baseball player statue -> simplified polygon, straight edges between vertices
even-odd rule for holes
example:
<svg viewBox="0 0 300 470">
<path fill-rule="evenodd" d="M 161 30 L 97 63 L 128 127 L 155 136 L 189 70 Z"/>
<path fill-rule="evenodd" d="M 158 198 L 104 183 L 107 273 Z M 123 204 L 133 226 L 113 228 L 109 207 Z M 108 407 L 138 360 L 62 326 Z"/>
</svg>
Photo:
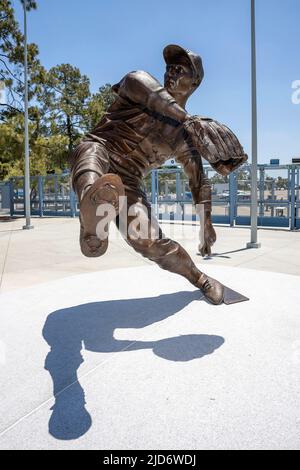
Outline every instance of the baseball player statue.
<svg viewBox="0 0 300 470">
<path fill-rule="evenodd" d="M 246 300 L 245 298 L 199 270 L 180 244 L 164 236 L 153 214 L 145 193 L 143 179 L 152 170 L 159 167 L 170 157 L 174 157 L 181 164 L 188 178 L 194 202 L 200 217 L 203 234 L 199 248 L 202 255 L 210 254 L 216 237 L 211 218 L 211 187 L 202 167 L 202 157 L 220 174 L 227 175 L 244 163 L 248 159 L 234 133 L 225 126 L 211 119 L 189 115 L 185 108 L 188 98 L 200 85 L 204 75 L 201 57 L 196 54 L 177 45 L 169 45 L 163 51 L 166 67 L 163 87 L 155 78 L 145 71 L 132 71 L 112 88 L 117 98 L 95 128 L 83 138 L 72 154 L 72 185 L 78 196 L 80 207 L 80 247 L 84 256 L 95 257 L 103 255 L 107 251 L 109 222 L 114 219 L 126 242 L 143 256 L 156 263 L 163 269 L 182 275 L 203 292 L 207 300 L 216 305 Z M 144 216 L 143 231 L 135 219 L 140 211 Z"/>
</svg>

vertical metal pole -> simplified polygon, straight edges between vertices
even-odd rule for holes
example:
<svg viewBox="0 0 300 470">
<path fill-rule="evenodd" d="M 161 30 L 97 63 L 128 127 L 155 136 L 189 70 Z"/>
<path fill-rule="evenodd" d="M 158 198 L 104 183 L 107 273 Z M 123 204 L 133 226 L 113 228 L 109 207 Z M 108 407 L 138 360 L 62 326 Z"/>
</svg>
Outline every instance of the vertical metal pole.
<svg viewBox="0 0 300 470">
<path fill-rule="evenodd" d="M 257 216 L 258 210 L 257 205 L 258 201 L 257 194 L 257 156 L 258 152 L 257 135 L 257 91 L 256 68 L 256 36 L 255 13 L 255 0 L 251 0 L 251 70 L 252 92 L 252 154 L 251 177 L 251 241 L 247 245 L 248 248 L 260 248 L 261 244 L 258 243 L 257 234 Z"/>
<path fill-rule="evenodd" d="M 59 215 L 58 212 L 58 175 L 54 175 L 54 199 L 55 215 Z"/>
<path fill-rule="evenodd" d="M 264 195 L 265 193 L 264 189 L 265 181 L 265 170 L 262 166 L 261 168 L 259 168 L 260 175 L 259 190 L 259 217 L 263 217 L 264 215 L 264 207 L 265 209 L 264 202 Z"/>
<path fill-rule="evenodd" d="M 32 229 L 31 220 L 30 193 L 30 174 L 29 151 L 29 141 L 28 118 L 28 68 L 27 45 L 27 28 L 26 5 L 26 0 L 25 0 L 23 4 L 24 16 L 24 88 L 25 86 L 24 95 L 24 121 L 25 143 L 25 171 L 24 192 L 25 190 L 24 198 L 25 210 L 26 224 L 22 229 Z"/>
<path fill-rule="evenodd" d="M 40 176 L 38 178 L 38 188 L 39 206 L 39 216 L 42 217 L 43 217 L 43 204 L 44 200 L 43 189 L 43 178 L 44 177 Z"/>
<path fill-rule="evenodd" d="M 300 175 L 300 169 L 298 166 L 297 168 L 297 176 L 296 183 L 297 187 L 296 194 L 296 199 L 295 204 L 296 202 L 295 215 L 295 219 L 296 217 L 295 224 L 295 228 L 300 228 L 299 225 L 299 213 L 300 209 L 299 202 L 299 193 Z"/>
<path fill-rule="evenodd" d="M 295 198 L 296 194 L 296 170 L 294 166 L 291 170 L 291 177 L 290 181 L 291 189 L 291 199 L 290 197 L 291 203 L 291 225 L 290 223 L 291 230 L 295 230 L 296 226 L 296 202 Z"/>
<path fill-rule="evenodd" d="M 235 226 L 234 225 L 236 214 L 237 194 L 236 186 L 237 181 L 236 180 L 237 174 L 234 172 L 229 175 L 229 222 L 231 227 Z"/>
<path fill-rule="evenodd" d="M 271 202 L 275 202 L 275 182 L 273 179 L 272 183 L 271 196 Z M 271 217 L 274 217 L 274 205 L 271 205 Z"/>
<path fill-rule="evenodd" d="M 13 179 L 11 178 L 9 182 L 10 192 L 10 215 L 13 216 L 14 214 L 14 190 Z"/>
<path fill-rule="evenodd" d="M 181 185 L 180 174 L 178 170 L 176 173 L 176 196 L 177 202 L 181 201 L 182 197 L 181 190 Z"/>
<path fill-rule="evenodd" d="M 76 196 L 74 191 L 72 190 L 74 189 L 70 189 L 70 203 L 71 217 L 76 217 Z"/>
<path fill-rule="evenodd" d="M 158 201 L 158 189 L 159 191 L 158 184 L 158 170 L 152 170 L 152 183 L 151 200 L 152 204 L 154 207 L 154 212 L 157 218 L 158 216 L 159 218 Z"/>
<path fill-rule="evenodd" d="M 177 170 L 176 173 L 176 220 L 181 220 L 182 218 L 182 208 L 181 204 L 182 198 L 181 185 L 180 170 Z"/>
<path fill-rule="evenodd" d="M 153 205 L 155 205 L 156 199 L 155 200 L 156 188 L 156 183 L 155 170 L 152 170 L 151 177 L 151 201 Z"/>
<path fill-rule="evenodd" d="M 291 208 L 292 198 L 292 171 L 290 166 L 288 169 L 288 179 L 287 194 L 287 198 L 289 203 L 288 206 L 288 216 L 290 224 L 290 228 L 291 230 L 292 222 L 292 217 L 293 217 Z"/>
</svg>

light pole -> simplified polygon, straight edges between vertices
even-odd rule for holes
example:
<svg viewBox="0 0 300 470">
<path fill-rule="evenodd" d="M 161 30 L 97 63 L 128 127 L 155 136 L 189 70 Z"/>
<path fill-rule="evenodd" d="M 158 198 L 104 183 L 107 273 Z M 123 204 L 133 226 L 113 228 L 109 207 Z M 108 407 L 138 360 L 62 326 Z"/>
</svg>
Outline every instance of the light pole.
<svg viewBox="0 0 300 470">
<path fill-rule="evenodd" d="M 25 143 L 25 171 L 24 188 L 25 192 L 24 197 L 25 209 L 26 223 L 23 227 L 25 230 L 32 229 L 31 220 L 30 193 L 30 173 L 29 150 L 29 141 L 28 118 L 28 68 L 27 45 L 27 19 L 26 14 L 27 0 L 23 0 L 24 22 L 24 121 Z"/>
<path fill-rule="evenodd" d="M 257 130 L 257 86 L 256 63 L 256 34 L 255 11 L 255 0 L 251 0 L 251 71 L 252 93 L 252 154 L 251 177 L 251 241 L 247 244 L 247 248 L 260 248 L 262 244 L 258 243 L 257 230 L 257 214 L 258 216 L 257 205 L 258 201 L 257 196 L 257 157 L 258 153 Z"/>
</svg>

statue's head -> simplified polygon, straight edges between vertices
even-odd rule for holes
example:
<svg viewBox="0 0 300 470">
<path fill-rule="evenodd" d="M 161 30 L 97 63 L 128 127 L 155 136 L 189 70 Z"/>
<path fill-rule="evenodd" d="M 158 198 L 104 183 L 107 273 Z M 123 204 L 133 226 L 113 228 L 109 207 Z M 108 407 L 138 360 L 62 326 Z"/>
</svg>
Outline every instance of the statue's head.
<svg viewBox="0 0 300 470">
<path fill-rule="evenodd" d="M 174 96 L 177 100 L 185 103 L 188 97 L 196 90 L 203 80 L 204 72 L 201 57 L 198 55 L 177 45 L 169 45 L 164 48 L 163 55 L 167 65 L 166 72 L 164 76 L 164 85 L 170 94 Z M 177 99 L 181 97 L 183 99 Z"/>
</svg>

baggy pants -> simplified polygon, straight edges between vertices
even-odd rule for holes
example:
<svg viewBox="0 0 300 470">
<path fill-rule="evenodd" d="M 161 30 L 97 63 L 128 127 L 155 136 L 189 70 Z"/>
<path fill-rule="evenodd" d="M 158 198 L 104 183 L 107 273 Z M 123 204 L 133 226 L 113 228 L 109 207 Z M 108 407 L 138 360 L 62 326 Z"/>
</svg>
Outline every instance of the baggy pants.
<svg viewBox="0 0 300 470">
<path fill-rule="evenodd" d="M 80 175 L 86 175 L 86 185 L 88 185 L 92 173 L 96 174 L 100 177 L 105 174 L 110 173 L 115 173 L 121 178 L 125 188 L 125 194 L 127 198 L 127 207 L 122 208 L 127 211 L 126 224 L 122 223 L 119 216 L 116 222 L 119 229 L 126 242 L 144 257 L 156 263 L 163 269 L 183 276 L 194 285 L 196 285 L 201 273 L 197 268 L 189 255 L 180 244 L 164 236 L 158 224 L 158 222 L 151 212 L 151 206 L 142 187 L 142 180 L 132 177 L 128 169 L 122 168 L 122 164 L 117 164 L 115 159 L 111 159 L 108 151 L 103 144 L 91 141 L 82 141 L 75 149 L 73 153 L 73 163 L 71 172 L 73 188 L 80 197 L 76 183 Z M 142 204 L 145 209 L 143 216 L 147 218 L 147 236 L 140 237 L 134 222 L 136 218 L 136 213 L 130 209 L 134 205 L 138 208 Z"/>
</svg>

